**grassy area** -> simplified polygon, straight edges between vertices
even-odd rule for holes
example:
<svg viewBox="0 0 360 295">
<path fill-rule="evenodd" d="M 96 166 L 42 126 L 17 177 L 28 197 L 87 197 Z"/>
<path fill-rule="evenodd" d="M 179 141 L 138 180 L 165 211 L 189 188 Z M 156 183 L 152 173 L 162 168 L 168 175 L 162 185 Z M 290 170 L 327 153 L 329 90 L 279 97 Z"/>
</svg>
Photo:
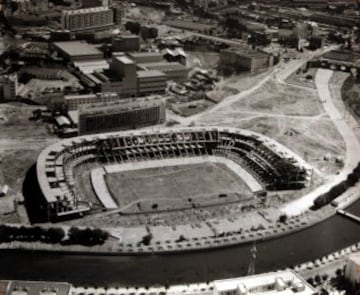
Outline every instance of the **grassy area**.
<svg viewBox="0 0 360 295">
<path fill-rule="evenodd" d="M 112 195 L 121 208 L 136 201 L 131 211 L 141 212 L 145 211 L 168 210 L 178 209 L 184 207 L 201 206 L 225 203 L 237 201 L 248 198 L 251 194 L 245 183 L 234 173 L 223 164 L 209 163 L 146 169 L 107 174 L 106 181 L 109 189 Z M 221 198 L 219 194 L 227 194 Z"/>
</svg>

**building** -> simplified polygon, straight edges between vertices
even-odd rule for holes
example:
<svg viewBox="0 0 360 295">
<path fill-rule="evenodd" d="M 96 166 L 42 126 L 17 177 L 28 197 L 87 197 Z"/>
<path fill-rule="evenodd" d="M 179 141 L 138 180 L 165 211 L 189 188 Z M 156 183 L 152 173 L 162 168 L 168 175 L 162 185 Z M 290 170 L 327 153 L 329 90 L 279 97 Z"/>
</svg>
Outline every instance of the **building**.
<svg viewBox="0 0 360 295">
<path fill-rule="evenodd" d="M 151 63 L 160 62 L 164 61 L 164 60 L 161 53 L 155 52 L 137 52 L 135 53 L 128 53 L 129 58 L 133 60 L 134 62 L 138 64 L 143 63 Z"/>
<path fill-rule="evenodd" d="M 100 7 L 82 8 L 84 9 L 68 10 L 62 11 L 61 21 L 62 25 L 62 29 L 72 31 L 77 31 L 94 30 L 107 28 L 112 26 L 114 22 L 114 14 L 113 9 L 106 6 L 98 6 Z"/>
<path fill-rule="evenodd" d="M 0 281 L 0 294 L 7 295 L 30 295 L 34 294 L 39 295 L 67 295 L 70 293 L 71 287 L 70 283 L 58 282 L 31 281 L 18 281 L 14 280 L 10 281 L 5 281 Z"/>
<path fill-rule="evenodd" d="M 115 51 L 126 52 L 135 51 L 139 51 L 140 49 L 140 40 L 139 36 L 135 35 L 117 35 L 112 37 L 112 50 Z"/>
<path fill-rule="evenodd" d="M 360 286 L 360 252 L 356 252 L 358 253 L 351 254 L 347 259 L 345 274 L 346 279 L 354 286 L 357 286 L 357 290 Z"/>
<path fill-rule="evenodd" d="M 189 70 L 190 69 L 185 66 L 179 63 L 175 62 L 166 62 L 165 60 L 160 62 L 142 63 L 138 64 L 138 67 L 143 70 L 150 71 L 155 71 L 153 70 L 160 71 L 164 73 L 165 73 L 168 81 L 172 81 L 180 83 L 186 81 L 188 78 Z"/>
<path fill-rule="evenodd" d="M 268 68 L 268 67 L 273 65 L 273 58 L 269 55 L 255 50 L 243 48 L 242 49 L 234 48 L 228 48 L 230 49 L 220 50 L 220 56 L 219 65 L 222 70 L 232 72 L 248 71 L 252 73 L 262 69 Z"/>
<path fill-rule="evenodd" d="M 16 9 L 17 14 L 26 14 L 33 13 L 41 11 L 45 11 L 48 10 L 49 7 L 48 0 L 13 0 L 10 2 L 18 4 L 17 5 L 17 11 Z"/>
<path fill-rule="evenodd" d="M 112 4 L 112 0 L 82 0 L 82 8 L 100 7 L 101 6 L 110 6 Z"/>
<path fill-rule="evenodd" d="M 7 75 L 3 76 L 2 81 L 2 86 L 3 94 L 2 96 L 5 101 L 11 100 L 15 100 L 17 95 L 18 85 L 18 79 L 17 74 L 13 74 L 11 75 Z"/>
<path fill-rule="evenodd" d="M 317 294 L 316 289 L 311 286 L 297 274 L 291 271 L 280 271 L 278 272 L 274 272 L 255 275 L 238 278 L 221 280 L 214 281 L 214 295 L 252 295 L 269 293 L 274 294 L 284 294 L 313 295 Z"/>
<path fill-rule="evenodd" d="M 95 93 L 97 94 L 93 94 L 71 95 L 67 95 L 63 97 L 63 102 L 69 111 L 77 110 L 84 105 L 88 104 L 101 103 L 106 103 L 119 101 L 120 98 L 118 94 L 114 93 Z"/>
<path fill-rule="evenodd" d="M 130 96 L 136 95 L 137 91 L 137 80 L 136 71 L 137 69 L 136 64 L 134 61 L 123 55 L 119 55 L 117 56 L 113 56 L 110 66 L 110 71 L 117 76 L 118 79 L 122 81 L 123 87 L 123 91 Z"/>
<path fill-rule="evenodd" d="M 79 134 L 81 135 L 95 133 L 99 133 L 132 129 L 155 125 L 165 122 L 165 117 L 166 115 L 164 102 L 160 100 L 153 100 L 151 101 L 139 101 L 123 103 L 111 103 L 103 105 L 96 104 L 84 106 L 79 112 Z"/>
<path fill-rule="evenodd" d="M 167 77 L 163 72 L 154 70 L 152 71 L 137 71 L 137 82 L 138 96 L 143 96 L 157 93 L 161 94 L 165 93 L 165 90 L 167 85 L 166 81 Z"/>
<path fill-rule="evenodd" d="M 103 59 L 103 53 L 94 46 L 84 41 L 67 41 L 63 42 L 57 42 L 53 43 L 54 48 L 63 59 L 67 61 L 73 61 L 71 62 L 77 61 L 88 60 Z"/>
</svg>

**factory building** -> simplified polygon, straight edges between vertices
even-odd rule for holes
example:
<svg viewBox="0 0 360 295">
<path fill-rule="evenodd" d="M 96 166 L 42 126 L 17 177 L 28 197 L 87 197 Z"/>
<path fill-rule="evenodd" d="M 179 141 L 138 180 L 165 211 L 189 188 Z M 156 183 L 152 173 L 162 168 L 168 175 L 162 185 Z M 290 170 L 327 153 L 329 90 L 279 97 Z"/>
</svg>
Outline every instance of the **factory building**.
<svg viewBox="0 0 360 295">
<path fill-rule="evenodd" d="M 139 51 L 140 47 L 140 40 L 139 36 L 135 35 L 117 35 L 112 37 L 112 49 L 113 51 L 126 52 L 135 51 Z"/>
<path fill-rule="evenodd" d="M 137 80 L 138 96 L 143 96 L 157 93 L 160 94 L 164 93 L 166 88 L 166 82 L 167 76 L 163 72 L 154 70 L 155 71 L 138 71 L 137 74 Z"/>
<path fill-rule="evenodd" d="M 273 65 L 273 58 L 267 54 L 257 51 L 249 49 L 244 49 L 230 48 L 220 51 L 220 57 L 219 64 L 221 68 L 225 71 L 233 71 L 237 72 L 242 71 L 248 71 L 252 73 L 262 69 L 268 68 L 268 67 Z"/>
<path fill-rule="evenodd" d="M 139 101 L 124 103 L 110 103 L 102 106 L 98 104 L 85 106 L 79 110 L 79 134 L 81 135 L 95 133 L 99 133 L 132 129 L 155 125 L 165 122 L 165 105 L 163 101 L 159 100 L 153 101 Z"/>
<path fill-rule="evenodd" d="M 94 46 L 84 41 L 67 41 L 63 42 L 57 42 L 53 43 L 53 47 L 62 58 L 67 61 L 73 61 L 71 62 L 86 60 L 90 60 L 103 59 L 103 53 Z"/>
<path fill-rule="evenodd" d="M 62 25 L 62 29 L 72 31 L 80 31 L 102 29 L 112 26 L 114 21 L 114 14 L 113 9 L 106 6 L 104 7 L 98 6 L 100 7 L 94 7 L 72 10 L 66 10 L 62 12 L 61 21 Z"/>
<path fill-rule="evenodd" d="M 179 63 L 175 62 L 170 62 L 163 61 L 159 62 L 155 62 L 145 63 L 138 64 L 138 67 L 142 69 L 142 70 L 153 71 L 153 70 L 160 71 L 166 74 L 167 80 L 169 81 L 173 81 L 179 83 L 186 81 L 188 78 L 189 70 L 190 69 L 185 66 Z"/>
</svg>

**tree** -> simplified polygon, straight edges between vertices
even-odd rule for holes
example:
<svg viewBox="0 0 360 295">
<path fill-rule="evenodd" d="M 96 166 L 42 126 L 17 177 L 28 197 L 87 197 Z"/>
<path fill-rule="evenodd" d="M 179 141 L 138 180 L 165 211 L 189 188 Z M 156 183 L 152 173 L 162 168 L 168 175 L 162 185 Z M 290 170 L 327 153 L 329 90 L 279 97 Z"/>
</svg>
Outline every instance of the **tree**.
<svg viewBox="0 0 360 295">
<path fill-rule="evenodd" d="M 285 214 L 283 214 L 279 216 L 279 220 L 278 221 L 282 223 L 286 223 L 286 222 L 288 218 L 289 217 Z"/>
</svg>

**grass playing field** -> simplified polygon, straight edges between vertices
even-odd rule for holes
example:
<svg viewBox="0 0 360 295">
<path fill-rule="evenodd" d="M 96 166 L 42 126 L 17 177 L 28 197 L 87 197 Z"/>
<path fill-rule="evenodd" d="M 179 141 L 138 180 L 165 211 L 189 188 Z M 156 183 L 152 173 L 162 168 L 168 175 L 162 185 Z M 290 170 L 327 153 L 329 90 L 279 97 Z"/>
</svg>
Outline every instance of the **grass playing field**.
<svg viewBox="0 0 360 295">
<path fill-rule="evenodd" d="M 105 179 L 109 190 L 116 203 L 127 212 L 144 212 L 162 210 L 167 210 L 205 206 L 233 202 L 242 201 L 251 198 L 251 192 L 241 178 L 223 164 L 206 162 L 201 164 L 175 166 L 154 168 L 106 174 Z"/>
</svg>

